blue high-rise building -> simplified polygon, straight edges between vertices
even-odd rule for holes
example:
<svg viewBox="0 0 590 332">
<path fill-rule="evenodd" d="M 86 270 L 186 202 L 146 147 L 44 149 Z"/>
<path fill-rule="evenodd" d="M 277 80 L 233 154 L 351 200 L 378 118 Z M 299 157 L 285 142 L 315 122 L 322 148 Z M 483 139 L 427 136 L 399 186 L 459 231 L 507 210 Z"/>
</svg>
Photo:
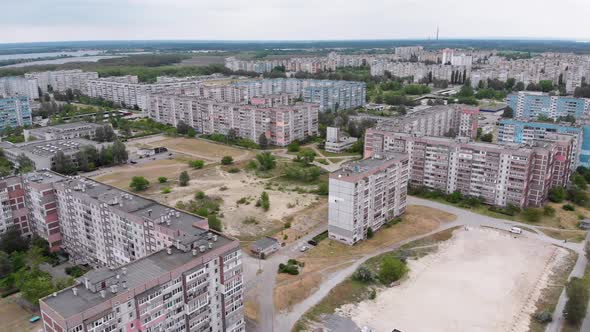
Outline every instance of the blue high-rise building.
<svg viewBox="0 0 590 332">
<path fill-rule="evenodd" d="M 531 144 L 536 140 L 548 139 L 553 134 L 569 134 L 576 137 L 576 149 L 574 159 L 576 162 L 572 167 L 583 166 L 590 167 L 590 125 L 571 124 L 563 122 L 554 123 L 534 122 L 525 120 L 509 119 L 503 119 L 499 121 L 498 132 L 498 143 L 508 143 Z"/>
<path fill-rule="evenodd" d="M 514 110 L 514 117 L 524 119 L 536 119 L 541 115 L 554 119 L 558 119 L 561 117 L 572 116 L 577 119 L 590 113 L 590 99 L 561 96 L 551 96 L 547 94 L 539 92 L 533 92 L 524 91 L 511 94 L 507 97 L 507 105 Z"/>
<path fill-rule="evenodd" d="M 24 97 L 17 97 L 0 99 L 0 130 L 10 127 L 23 127 L 32 125 L 32 114 L 29 99 L 23 96 Z"/>
</svg>

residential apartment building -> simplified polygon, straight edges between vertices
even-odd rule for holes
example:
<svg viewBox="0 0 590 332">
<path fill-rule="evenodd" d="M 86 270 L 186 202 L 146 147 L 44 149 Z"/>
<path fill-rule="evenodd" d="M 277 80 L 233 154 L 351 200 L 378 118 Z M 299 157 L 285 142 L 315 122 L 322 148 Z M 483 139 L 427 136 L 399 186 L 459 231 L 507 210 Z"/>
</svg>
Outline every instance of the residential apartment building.
<svg viewBox="0 0 590 332">
<path fill-rule="evenodd" d="M 538 140 L 546 140 L 555 137 L 554 133 L 572 135 L 575 141 L 574 153 L 571 166 L 572 170 L 579 166 L 583 166 L 590 167 L 590 125 L 582 124 L 573 124 L 564 122 L 552 123 L 513 119 L 501 119 L 498 124 L 498 144 L 510 143 L 525 144 L 529 145 Z"/>
<path fill-rule="evenodd" d="M 346 136 L 342 134 L 340 128 L 334 127 L 326 127 L 326 139 L 324 147 L 326 151 L 334 153 L 340 153 L 344 152 L 352 147 L 358 140 L 357 138 L 353 137 Z"/>
<path fill-rule="evenodd" d="M 83 138 L 94 139 L 95 137 L 97 128 L 101 128 L 105 125 L 96 123 L 82 122 L 71 122 L 73 123 L 68 123 L 51 126 L 29 129 L 25 129 L 23 133 L 26 141 L 39 140 L 55 140 L 79 138 Z"/>
<path fill-rule="evenodd" d="M 406 201 L 407 187 L 410 175 L 410 162 L 407 154 L 387 153 L 382 155 L 375 154 L 366 159 L 347 164 L 337 171 L 330 174 L 329 185 L 329 213 L 328 232 L 330 238 L 350 245 L 367 238 L 367 232 L 379 230 L 386 222 L 404 213 L 406 208 Z"/>
<path fill-rule="evenodd" d="M 143 113 L 158 122 L 170 124 L 176 126 L 180 120 L 194 128 L 198 133 L 207 134 L 221 133 L 226 134 L 232 129 L 238 137 L 247 138 L 258 143 L 262 133 L 266 136 L 270 144 L 280 146 L 285 146 L 296 140 L 302 140 L 318 134 L 318 105 L 307 103 L 298 103 L 291 105 L 277 104 L 269 107 L 267 101 L 263 101 L 258 105 L 236 104 L 201 98 L 195 96 L 177 95 L 151 94 L 148 98 L 147 110 Z"/>
<path fill-rule="evenodd" d="M 514 118 L 531 119 L 536 119 L 541 115 L 557 120 L 561 117 L 572 116 L 577 119 L 589 115 L 590 109 L 590 99 L 559 96 L 551 96 L 548 94 L 540 92 L 521 91 L 521 92 L 510 94 L 507 98 L 507 103 L 514 111 Z"/>
<path fill-rule="evenodd" d="M 21 77 L 5 77 L 0 79 L 0 97 L 3 98 L 22 96 L 28 97 L 31 100 L 39 99 L 39 91 L 37 81 L 34 79 L 29 79 Z"/>
<path fill-rule="evenodd" d="M 41 313 L 44 331 L 244 331 L 243 302 L 243 283 L 240 247 L 238 241 L 208 230 L 206 219 L 164 206 L 158 203 L 85 178 L 64 176 L 48 171 L 39 171 L 0 180 L 0 201 L 3 207 L 0 222 L 1 228 L 17 227 L 24 236 L 35 234 L 47 239 L 52 251 L 64 249 L 73 263 L 93 265 L 96 269 L 77 280 L 76 285 L 40 300 Z"/>
<path fill-rule="evenodd" d="M 531 146 L 519 145 L 500 145 L 487 143 L 471 142 L 466 138 L 455 139 L 438 137 L 428 137 L 414 134 L 389 132 L 376 129 L 368 129 L 365 138 L 365 157 L 391 152 L 408 153 L 410 162 L 410 185 L 424 187 L 449 193 L 457 191 L 464 195 L 482 198 L 486 204 L 501 206 L 511 204 L 522 207 L 531 206 L 541 206 L 546 199 L 548 191 L 552 186 L 568 184 L 569 180 L 569 170 L 575 145 L 574 138 L 568 134 L 550 141 L 537 140 Z"/>
<path fill-rule="evenodd" d="M 408 114 L 406 116 L 387 119 L 380 119 L 377 121 L 380 129 L 393 132 L 412 133 L 418 133 L 428 136 L 449 136 L 468 137 L 475 138 L 477 134 L 479 108 L 465 105 L 442 105 L 434 106 Z"/>
<path fill-rule="evenodd" d="M 25 96 L 20 96 L 18 97 L 4 98 L 0 100 L 0 130 L 10 127 L 12 128 L 28 126 L 32 125 L 32 113 L 29 98 Z"/>
<path fill-rule="evenodd" d="M 87 80 L 98 79 L 98 72 L 85 72 L 79 69 L 75 69 L 73 70 L 68 70 L 52 71 L 40 72 L 26 73 L 24 78 L 37 80 L 37 84 L 43 93 L 47 93 L 50 88 L 55 91 L 64 92 L 69 89 L 78 90 L 82 92 L 86 91 Z"/>
<path fill-rule="evenodd" d="M 137 107 L 143 110 L 147 107 L 147 98 L 148 94 L 161 93 L 172 93 L 192 95 L 196 93 L 199 81 L 191 80 L 179 81 L 181 80 L 164 80 L 160 83 L 146 84 L 139 83 L 137 76 L 125 76 L 121 77 L 110 77 L 92 80 L 87 81 L 87 89 L 85 93 L 90 97 L 101 98 L 112 101 L 125 107 Z"/>
</svg>

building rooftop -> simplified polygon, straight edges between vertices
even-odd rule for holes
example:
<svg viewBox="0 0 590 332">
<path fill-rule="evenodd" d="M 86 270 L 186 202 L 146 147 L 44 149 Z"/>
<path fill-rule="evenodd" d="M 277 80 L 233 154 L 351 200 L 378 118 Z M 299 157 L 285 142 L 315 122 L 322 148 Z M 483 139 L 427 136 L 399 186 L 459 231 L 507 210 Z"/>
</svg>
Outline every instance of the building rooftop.
<svg viewBox="0 0 590 332">
<path fill-rule="evenodd" d="M 7 147 L 8 150 L 13 150 L 17 152 L 17 154 L 23 153 L 37 156 L 46 157 L 52 156 L 59 151 L 62 151 L 67 154 L 77 152 L 81 147 L 89 145 L 96 146 L 99 144 L 93 141 L 81 138 L 75 138 L 73 139 L 63 139 L 44 141 L 37 141 L 15 144 L 11 147 Z"/>
<path fill-rule="evenodd" d="M 71 122 L 73 123 L 68 123 L 51 126 L 37 128 L 27 129 L 31 132 L 36 133 L 53 133 L 76 130 L 80 129 L 89 128 L 96 128 L 101 127 L 104 125 L 94 123 L 86 122 Z"/>
<path fill-rule="evenodd" d="M 78 279 L 79 283 L 72 287 L 62 290 L 54 296 L 50 295 L 41 300 L 66 319 L 74 315 L 81 313 L 113 298 L 128 290 L 143 286 L 149 282 L 163 276 L 193 260 L 197 260 L 209 251 L 231 244 L 233 240 L 217 234 L 214 238 L 207 240 L 206 236 L 211 233 L 201 230 L 195 229 L 195 231 L 202 231 L 204 241 L 206 248 L 204 252 L 198 250 L 195 254 L 192 249 L 185 251 L 172 247 L 169 255 L 166 249 L 112 270 L 103 268 L 88 272 L 85 276 Z M 115 293 L 108 287 L 104 288 L 104 299 L 99 291 L 94 292 L 85 286 L 86 280 L 91 284 L 96 284 L 111 278 L 108 285 L 116 285 L 117 289 Z M 76 288 L 76 294 L 74 294 L 73 288 Z"/>
<path fill-rule="evenodd" d="M 330 174 L 330 178 L 347 178 L 360 175 L 371 172 L 380 168 L 396 162 L 402 161 L 408 159 L 408 155 L 404 153 L 399 153 L 388 152 L 384 156 L 374 157 L 369 158 L 350 162 L 345 164 L 338 170 Z"/>
</svg>

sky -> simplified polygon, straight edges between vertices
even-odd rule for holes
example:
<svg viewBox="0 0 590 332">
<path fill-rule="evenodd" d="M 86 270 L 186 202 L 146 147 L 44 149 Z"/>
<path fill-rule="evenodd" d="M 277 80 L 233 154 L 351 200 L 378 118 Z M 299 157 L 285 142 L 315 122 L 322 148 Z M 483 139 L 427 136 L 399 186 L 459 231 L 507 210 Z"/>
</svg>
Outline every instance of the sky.
<svg viewBox="0 0 590 332">
<path fill-rule="evenodd" d="M 586 28 L 590 13 L 590 0 L 336 0 L 0 0 L 0 43 L 47 41 L 106 40 L 337 40 L 364 39 L 425 39 L 435 37 L 437 24 L 440 28 L 440 38 L 543 38 L 577 40 L 590 40 L 590 29 Z"/>
</svg>

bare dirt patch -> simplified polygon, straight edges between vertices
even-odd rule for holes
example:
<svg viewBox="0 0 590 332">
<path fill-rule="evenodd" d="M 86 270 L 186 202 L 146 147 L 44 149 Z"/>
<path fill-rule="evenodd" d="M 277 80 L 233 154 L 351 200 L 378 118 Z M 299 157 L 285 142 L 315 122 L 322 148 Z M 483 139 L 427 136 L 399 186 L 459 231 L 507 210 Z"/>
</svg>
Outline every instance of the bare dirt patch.
<svg viewBox="0 0 590 332">
<path fill-rule="evenodd" d="M 32 313 L 24 309 L 15 302 L 19 295 L 18 294 L 9 297 L 0 299 L 0 331 L 36 331 L 42 328 L 41 320 L 35 323 L 30 323 L 29 319 L 33 316 L 38 314 Z"/>
<path fill-rule="evenodd" d="M 455 219 L 454 215 L 435 209 L 423 206 L 409 206 L 402 222 L 391 227 L 382 229 L 375 233 L 373 238 L 351 247 L 328 239 L 322 241 L 315 247 L 311 249 L 298 260 L 305 264 L 299 276 L 291 276 L 283 274 L 277 276 L 277 285 L 274 292 L 275 306 L 278 310 L 287 310 L 315 292 L 325 277 L 332 273 L 344 268 L 363 256 L 381 248 L 391 246 L 408 238 L 433 231 L 443 222 L 449 222 Z"/>
<path fill-rule="evenodd" d="M 536 309 L 535 303 L 548 283 L 554 267 L 560 265 L 568 255 L 568 251 L 536 240 L 524 237 L 514 238 L 508 234 L 489 229 L 476 228 L 469 231 L 457 230 L 452 239 L 442 244 L 437 252 L 415 261 L 410 261 L 410 274 L 408 279 L 399 286 L 387 289 L 379 293 L 376 300 L 368 300 L 355 305 L 345 305 L 340 313 L 349 317 L 359 326 L 369 326 L 377 331 L 390 331 L 395 328 L 405 331 L 455 331 L 459 328 L 470 331 L 527 331 L 531 315 Z"/>
</svg>

